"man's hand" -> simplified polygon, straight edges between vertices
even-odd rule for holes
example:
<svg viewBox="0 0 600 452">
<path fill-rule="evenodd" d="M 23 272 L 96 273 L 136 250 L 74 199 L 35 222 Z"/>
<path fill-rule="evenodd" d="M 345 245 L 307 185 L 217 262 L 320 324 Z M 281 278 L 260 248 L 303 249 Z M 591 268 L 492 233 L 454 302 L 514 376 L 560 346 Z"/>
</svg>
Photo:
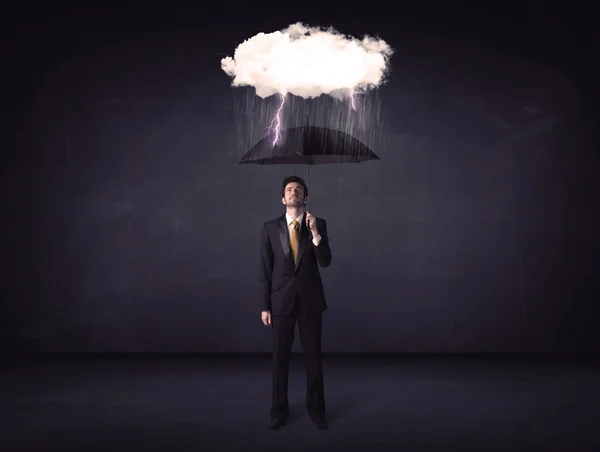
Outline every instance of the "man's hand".
<svg viewBox="0 0 600 452">
<path fill-rule="evenodd" d="M 318 232 L 316 224 L 316 217 L 314 217 L 311 213 L 307 212 L 306 213 L 306 223 L 311 232 L 316 236 L 317 234 L 318 236 Z"/>
<path fill-rule="evenodd" d="M 271 325 L 271 312 L 267 310 L 266 311 L 262 311 L 261 316 L 263 322 L 265 326 L 270 325 Z"/>
</svg>

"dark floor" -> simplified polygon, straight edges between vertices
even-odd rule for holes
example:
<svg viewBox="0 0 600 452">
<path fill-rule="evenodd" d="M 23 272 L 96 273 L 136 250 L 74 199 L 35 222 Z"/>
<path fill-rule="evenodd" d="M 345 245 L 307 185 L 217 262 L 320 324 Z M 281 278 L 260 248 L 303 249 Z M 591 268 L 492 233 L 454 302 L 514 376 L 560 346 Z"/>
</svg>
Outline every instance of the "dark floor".
<svg viewBox="0 0 600 452">
<path fill-rule="evenodd" d="M 149 356 L 49 357 L 24 361 L 5 360 L 0 392 L 4 419 L 0 436 L 0 450 L 48 450 L 52 445 L 61 451 L 116 451 L 141 446 L 141 450 L 181 451 L 238 450 L 396 450 L 414 451 L 429 450 L 523 451 L 534 450 L 600 450 L 600 366 L 590 358 L 425 356 L 325 356 L 324 368 L 330 430 L 325 432 L 314 430 L 304 407 L 304 369 L 301 355 L 293 356 L 290 386 L 291 424 L 276 432 L 266 432 L 270 399 L 270 362 L 268 356 L 243 356 Z"/>
</svg>

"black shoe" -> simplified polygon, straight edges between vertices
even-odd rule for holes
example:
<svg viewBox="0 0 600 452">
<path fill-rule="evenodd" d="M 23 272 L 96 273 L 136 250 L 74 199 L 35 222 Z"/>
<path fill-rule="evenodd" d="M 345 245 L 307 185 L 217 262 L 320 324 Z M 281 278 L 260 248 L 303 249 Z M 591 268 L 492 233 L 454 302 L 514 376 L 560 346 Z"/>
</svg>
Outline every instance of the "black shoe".
<svg viewBox="0 0 600 452">
<path fill-rule="evenodd" d="M 328 430 L 328 425 L 324 417 L 323 416 L 319 416 L 312 419 L 312 420 L 314 427 L 318 430 Z"/>
<path fill-rule="evenodd" d="M 277 430 L 286 425 L 287 421 L 287 418 L 273 418 L 269 423 L 267 427 L 267 430 L 271 430 L 273 431 Z"/>
</svg>

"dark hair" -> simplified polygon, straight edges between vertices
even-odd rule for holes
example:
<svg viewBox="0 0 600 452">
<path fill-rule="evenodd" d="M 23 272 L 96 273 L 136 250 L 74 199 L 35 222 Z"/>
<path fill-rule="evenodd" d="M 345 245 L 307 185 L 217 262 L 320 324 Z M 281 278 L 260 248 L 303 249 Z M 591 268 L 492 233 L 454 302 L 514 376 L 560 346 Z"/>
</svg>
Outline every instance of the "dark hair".
<svg viewBox="0 0 600 452">
<path fill-rule="evenodd" d="M 295 182 L 301 185 L 303 189 L 304 193 L 304 197 L 308 197 L 308 189 L 304 181 L 301 177 L 297 176 L 289 176 L 285 178 L 284 179 L 282 185 L 282 197 L 286 196 L 285 195 L 285 189 L 288 184 L 291 183 Z"/>
</svg>

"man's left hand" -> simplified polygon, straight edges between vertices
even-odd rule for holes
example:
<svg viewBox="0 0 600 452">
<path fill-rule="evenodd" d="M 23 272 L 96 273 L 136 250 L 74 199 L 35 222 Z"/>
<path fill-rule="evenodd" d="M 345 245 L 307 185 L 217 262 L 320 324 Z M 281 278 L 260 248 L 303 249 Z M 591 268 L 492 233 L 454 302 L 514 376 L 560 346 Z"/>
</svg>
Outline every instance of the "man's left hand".
<svg viewBox="0 0 600 452">
<path fill-rule="evenodd" d="M 316 217 L 315 217 L 311 214 L 308 212 L 306 212 L 306 222 L 308 227 L 312 233 L 316 236 L 318 233 L 316 222 Z"/>
</svg>

